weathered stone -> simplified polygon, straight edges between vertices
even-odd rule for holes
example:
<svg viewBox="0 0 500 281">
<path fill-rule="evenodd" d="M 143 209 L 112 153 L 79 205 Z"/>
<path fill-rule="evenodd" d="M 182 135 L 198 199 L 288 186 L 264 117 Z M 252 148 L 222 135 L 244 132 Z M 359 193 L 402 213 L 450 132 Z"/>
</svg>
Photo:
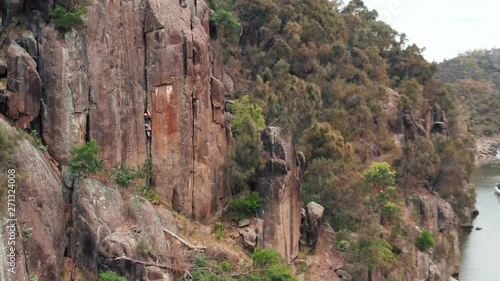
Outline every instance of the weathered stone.
<svg viewBox="0 0 500 281">
<path fill-rule="evenodd" d="M 143 198 L 136 196 L 131 199 L 129 203 L 129 212 L 131 215 L 135 224 L 142 230 L 140 240 L 144 241 L 150 245 L 152 250 L 151 255 L 156 258 L 163 256 L 166 256 L 168 247 L 163 232 L 163 226 L 160 219 L 151 203 Z"/>
<path fill-rule="evenodd" d="M 243 219 L 238 222 L 238 226 L 241 228 L 242 227 L 248 226 L 250 224 L 250 220 L 248 219 Z"/>
<path fill-rule="evenodd" d="M 176 280 L 171 276 L 171 274 L 161 269 L 156 267 L 149 266 L 145 268 L 145 271 L 142 277 L 144 281 L 172 281 Z"/>
<path fill-rule="evenodd" d="M 40 55 L 39 60 L 40 75 L 44 86 L 44 94 L 42 98 L 42 135 L 45 142 L 48 146 L 50 155 L 61 164 L 67 164 L 71 156 L 71 150 L 74 145 L 83 143 L 90 136 L 87 130 L 90 126 L 88 117 L 89 105 L 89 95 L 90 89 L 85 56 L 85 44 L 83 38 L 78 37 L 74 32 L 66 32 L 62 41 L 60 35 L 53 28 L 42 23 L 40 27 L 39 46 Z"/>
<path fill-rule="evenodd" d="M 5 61 L 1 58 L 0 59 L 0 77 L 5 77 L 7 73 L 7 65 Z"/>
<path fill-rule="evenodd" d="M 73 231 L 71 235 L 71 239 L 70 252 L 73 257 L 77 257 L 80 268 L 84 268 L 92 279 L 96 279 L 98 274 L 98 253 L 104 252 L 101 246 L 101 242 L 123 224 L 125 211 L 123 202 L 120 194 L 118 190 L 112 189 L 93 179 L 82 179 L 75 186 L 72 199 L 73 203 Z"/>
<path fill-rule="evenodd" d="M 286 163 L 287 171 L 285 175 L 282 170 L 277 171 L 268 166 L 263 173 L 258 176 L 257 185 L 257 189 L 264 201 L 263 205 L 264 215 L 262 229 L 262 233 L 259 232 L 259 237 L 258 241 L 259 247 L 267 248 L 268 247 L 274 248 L 289 261 L 293 260 L 298 254 L 298 247 L 300 236 L 300 219 L 301 207 L 300 176 L 297 172 L 296 165 L 296 159 L 290 135 L 285 135 L 281 128 L 273 127 L 268 127 L 262 133 L 262 139 L 268 160 L 281 160 Z"/>
<path fill-rule="evenodd" d="M 23 17 L 23 13 L 25 2 L 24 0 L 4 0 L 2 1 L 3 7 L 1 11 L 4 12 L 4 23 L 5 27 L 17 25 L 22 18 Z"/>
<path fill-rule="evenodd" d="M 21 37 L 18 42 L 31 57 L 36 61 L 38 57 L 38 46 L 33 32 L 28 30 L 27 30 L 22 33 Z"/>
<path fill-rule="evenodd" d="M 458 227 L 456 221 L 456 216 L 450 204 L 440 197 L 431 195 L 417 196 L 410 201 L 409 209 L 419 214 L 421 218 L 420 225 L 432 233 L 436 244 L 441 244 L 442 258 L 434 259 L 427 253 L 421 253 L 417 259 L 417 266 L 419 274 L 419 279 L 434 278 L 435 273 L 441 276 L 449 276 L 453 273 L 458 271 L 460 264 L 460 251 L 458 247 Z M 440 279 L 429 279 L 432 280 L 442 280 Z"/>
<path fill-rule="evenodd" d="M 234 82 L 231 77 L 227 71 L 224 71 L 223 79 L 222 83 L 223 81 L 225 91 L 224 94 L 226 97 L 230 97 L 234 96 Z"/>
<path fill-rule="evenodd" d="M 347 272 L 345 270 L 339 269 L 337 270 L 336 271 L 336 272 L 339 278 L 343 281 L 350 281 L 352 280 L 352 276 Z"/>
<path fill-rule="evenodd" d="M 8 79 L 8 89 L 13 92 L 8 98 L 7 103 L 8 110 L 6 115 L 10 118 L 16 120 L 16 126 L 24 129 L 28 127 L 31 121 L 38 116 L 40 109 L 40 103 L 42 88 L 41 80 L 37 70 L 37 65 L 27 52 L 14 41 L 4 47 L 7 57 Z"/>
<path fill-rule="evenodd" d="M 31 145 L 29 141 L 22 139 L 19 143 L 15 157 L 20 166 L 16 170 L 16 205 L 17 233 L 16 248 L 17 252 L 16 259 L 16 275 L 7 272 L 7 263 L 2 260 L 6 255 L 0 259 L 3 265 L 0 270 L 0 277 L 10 275 L 6 280 L 29 280 L 27 273 L 38 276 L 39 280 L 57 280 L 59 276 L 59 271 L 63 263 L 63 256 L 66 243 L 66 231 L 63 195 L 63 186 L 61 177 L 53 171 L 49 162 L 41 152 Z M 15 130 L 9 126 L 7 122 L 0 118 L 0 126 L 10 129 L 11 137 L 15 138 Z M 4 243 L 8 240 L 3 236 L 0 243 Z M 7 248 L 12 246 L 3 245 Z"/>
<path fill-rule="evenodd" d="M 309 247 L 314 247 L 318 239 L 323 221 L 324 211 L 324 207 L 314 202 L 311 202 L 307 204 L 303 214 L 301 229 L 301 241 Z"/>
<path fill-rule="evenodd" d="M 246 228 L 245 230 L 240 232 L 243 238 L 243 246 L 252 250 L 253 250 L 257 243 L 257 236 L 256 232 L 252 229 L 250 228 Z"/>
<path fill-rule="evenodd" d="M 179 232 L 179 228 L 178 228 L 176 220 L 173 214 L 168 210 L 164 208 L 157 208 L 156 211 L 157 215 L 160 220 L 161 225 L 176 234 Z"/>
</svg>

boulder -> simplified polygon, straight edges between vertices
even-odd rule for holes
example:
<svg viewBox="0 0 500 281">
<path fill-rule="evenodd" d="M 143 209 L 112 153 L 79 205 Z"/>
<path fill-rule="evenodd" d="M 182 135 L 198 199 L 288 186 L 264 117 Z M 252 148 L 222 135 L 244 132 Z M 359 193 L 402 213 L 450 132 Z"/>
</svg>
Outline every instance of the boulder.
<svg viewBox="0 0 500 281">
<path fill-rule="evenodd" d="M 285 133 L 281 128 L 273 127 L 269 127 L 262 131 L 262 139 L 267 158 L 267 163 L 266 168 L 257 178 L 257 190 L 263 199 L 263 219 L 262 226 L 259 231 L 258 246 L 262 248 L 274 248 L 289 261 L 293 260 L 297 256 L 298 252 L 300 234 L 301 204 L 300 174 L 299 169 L 296 169 L 296 157 L 292 143 L 291 136 Z"/>
<path fill-rule="evenodd" d="M 238 222 L 238 227 L 242 228 L 243 227 L 248 226 L 250 224 L 250 220 L 248 219 L 243 219 Z"/>
<path fill-rule="evenodd" d="M 251 250 L 253 250 L 257 243 L 257 236 L 256 232 L 252 229 L 248 227 L 244 230 L 240 231 L 240 234 L 243 238 L 243 246 Z"/>
<path fill-rule="evenodd" d="M 101 243 L 106 237 L 116 231 L 124 222 L 125 208 L 119 191 L 108 187 L 96 180 L 84 178 L 77 183 L 74 189 L 72 201 L 73 203 L 73 230 L 70 236 L 71 241 L 70 248 L 70 254 L 80 268 L 84 268 L 87 273 L 93 279 L 97 278 L 99 268 L 98 266 L 102 261 L 98 261 L 99 253 L 106 252 Z M 113 246 L 114 251 L 119 251 Z"/>
<path fill-rule="evenodd" d="M 318 239 L 323 221 L 324 211 L 324 207 L 314 202 L 309 202 L 303 212 L 303 215 L 301 227 L 301 242 L 309 247 L 314 248 L 315 245 Z"/>
</svg>

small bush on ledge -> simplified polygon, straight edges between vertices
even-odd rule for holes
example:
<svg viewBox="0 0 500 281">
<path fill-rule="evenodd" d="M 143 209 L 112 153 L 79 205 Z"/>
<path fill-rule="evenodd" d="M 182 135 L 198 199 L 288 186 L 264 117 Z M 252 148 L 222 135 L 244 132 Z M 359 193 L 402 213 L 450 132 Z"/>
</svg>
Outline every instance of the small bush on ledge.
<svg viewBox="0 0 500 281">
<path fill-rule="evenodd" d="M 231 200 L 230 205 L 231 210 L 233 213 L 233 219 L 236 221 L 247 218 L 251 217 L 255 212 L 263 203 L 263 199 L 260 197 L 258 192 L 253 192 L 245 198 Z"/>
<path fill-rule="evenodd" d="M 417 246 L 420 250 L 425 251 L 434 246 L 435 241 L 431 232 L 427 230 L 423 230 L 419 237 L 417 239 Z"/>
<path fill-rule="evenodd" d="M 68 10 L 62 6 L 58 5 L 51 11 L 51 17 L 53 15 L 56 28 L 60 29 L 64 31 L 67 31 L 75 27 L 83 25 L 84 21 L 82 17 L 88 10 L 86 6 L 70 9 L 72 10 Z"/>
<path fill-rule="evenodd" d="M 81 175 L 82 172 L 87 173 L 96 173 L 101 169 L 103 165 L 103 161 L 98 157 L 98 153 L 101 151 L 101 147 L 96 144 L 96 139 L 91 139 L 90 141 L 82 145 L 77 145 L 73 147 L 72 152 L 73 157 L 70 161 L 70 172 L 75 175 Z"/>
</svg>

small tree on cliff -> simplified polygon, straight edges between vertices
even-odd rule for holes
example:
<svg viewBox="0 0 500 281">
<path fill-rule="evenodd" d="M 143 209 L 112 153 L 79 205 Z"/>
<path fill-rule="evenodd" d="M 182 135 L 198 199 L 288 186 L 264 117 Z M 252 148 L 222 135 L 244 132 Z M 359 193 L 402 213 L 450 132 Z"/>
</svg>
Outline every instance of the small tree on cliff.
<svg viewBox="0 0 500 281">
<path fill-rule="evenodd" d="M 262 113 L 262 108 L 251 103 L 247 95 L 235 101 L 229 108 L 235 118 L 231 121 L 231 126 L 235 140 L 235 143 L 230 152 L 229 159 L 227 162 L 227 171 L 229 183 L 233 191 L 233 194 L 236 194 L 243 190 L 248 188 L 255 179 L 256 173 L 263 168 L 264 164 L 263 151 L 263 146 L 259 131 L 265 127 L 265 122 Z"/>
<path fill-rule="evenodd" d="M 82 17 L 88 10 L 86 6 L 75 8 L 68 10 L 62 6 L 58 5 L 51 11 L 51 16 L 53 16 L 56 27 L 64 31 L 67 31 L 75 27 L 83 25 L 84 21 Z"/>
<path fill-rule="evenodd" d="M 69 170 L 72 174 L 77 175 L 81 175 L 83 171 L 83 173 L 96 173 L 101 169 L 103 164 L 103 160 L 98 157 L 98 153 L 101 151 L 101 147 L 96 144 L 96 139 L 91 139 L 90 141 L 82 145 L 77 145 L 73 147 L 72 152 L 73 157 L 70 161 L 70 165 Z"/>
</svg>

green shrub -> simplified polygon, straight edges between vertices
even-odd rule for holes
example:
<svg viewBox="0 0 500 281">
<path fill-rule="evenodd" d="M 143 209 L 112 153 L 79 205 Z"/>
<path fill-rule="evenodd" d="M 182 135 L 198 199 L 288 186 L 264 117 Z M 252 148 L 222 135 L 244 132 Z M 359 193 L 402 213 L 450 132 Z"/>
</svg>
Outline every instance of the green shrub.
<svg viewBox="0 0 500 281">
<path fill-rule="evenodd" d="M 270 266 L 269 266 L 265 272 L 265 279 L 263 280 L 276 281 L 294 281 L 299 280 L 295 277 L 294 277 L 290 269 L 290 268 L 280 264 L 275 264 Z"/>
<path fill-rule="evenodd" d="M 232 43 L 237 43 L 238 39 L 240 24 L 237 18 L 230 12 L 224 9 L 219 9 L 210 15 L 210 21 L 216 24 L 219 28 L 221 32 L 222 37 L 228 39 Z"/>
<path fill-rule="evenodd" d="M 220 223 L 215 223 L 213 226 L 213 232 L 217 240 L 221 240 L 221 239 L 225 238 L 225 228 L 224 224 Z"/>
<path fill-rule="evenodd" d="M 14 163 L 13 153 L 14 155 L 17 145 L 17 139 L 13 135 L 8 132 L 8 129 L 0 125 L 0 170 L 8 168 L 10 168 L 8 167 Z"/>
<path fill-rule="evenodd" d="M 133 180 L 141 178 L 149 179 L 151 177 L 152 169 L 152 163 L 151 158 L 146 158 L 146 159 L 142 167 L 138 170 L 131 168 L 127 168 L 122 162 L 120 165 L 115 175 L 115 181 L 119 186 L 124 188 L 128 188 Z M 147 194 L 150 195 L 152 194 Z"/>
<path fill-rule="evenodd" d="M 115 182 L 120 186 L 124 188 L 130 187 L 129 186 L 131 181 L 135 179 L 136 179 L 136 173 L 134 169 L 129 169 L 122 163 L 121 163 L 119 168 L 118 168 L 116 173 Z"/>
<path fill-rule="evenodd" d="M 278 264 L 282 262 L 284 262 L 285 259 L 277 252 L 277 250 L 271 248 L 269 249 L 263 249 L 265 250 L 256 249 L 252 255 L 252 259 L 255 267 L 262 268 L 266 268 L 274 264 Z"/>
<path fill-rule="evenodd" d="M 227 178 L 233 194 L 237 194 L 244 190 L 250 189 L 251 184 L 255 179 L 256 174 L 264 167 L 265 161 L 263 155 L 263 146 L 259 130 L 265 128 L 265 121 L 262 112 L 262 108 L 252 103 L 247 95 L 230 104 L 230 110 L 234 117 L 231 121 L 231 128 L 235 139 L 235 143 L 230 151 L 226 165 L 226 170 Z"/>
<path fill-rule="evenodd" d="M 417 239 L 417 246 L 420 250 L 425 251 L 434 246 L 435 242 L 432 233 L 429 231 L 424 229 Z"/>
<path fill-rule="evenodd" d="M 392 170 L 390 165 L 386 162 L 375 162 L 370 165 L 370 167 L 364 172 L 363 177 L 366 183 L 370 186 L 374 188 L 385 188 L 389 187 L 394 186 L 395 180 L 396 172 Z"/>
<path fill-rule="evenodd" d="M 73 157 L 70 161 L 70 165 L 69 170 L 72 174 L 80 175 L 82 172 L 87 173 L 96 173 L 102 168 L 103 162 L 98 156 L 98 154 L 101 150 L 101 147 L 97 145 L 95 139 L 91 139 L 91 140 L 83 145 L 77 145 L 73 147 L 72 152 Z"/>
<path fill-rule="evenodd" d="M 233 268 L 233 266 L 231 262 L 227 260 L 224 260 L 220 262 L 218 266 L 221 271 L 224 272 L 230 272 Z"/>
<path fill-rule="evenodd" d="M 128 280 L 124 277 L 123 277 L 112 271 L 107 271 L 105 272 L 100 272 L 99 275 L 99 281 L 126 281 Z"/>
<path fill-rule="evenodd" d="M 58 5 L 51 11 L 51 14 L 54 18 L 55 26 L 63 31 L 67 31 L 75 27 L 83 25 L 84 21 L 82 17 L 87 11 L 87 7 L 83 6 L 83 7 L 74 8 L 70 10 L 68 10 L 62 6 Z"/>
<path fill-rule="evenodd" d="M 147 240 L 142 239 L 138 244 L 136 249 L 139 254 L 144 257 L 145 257 L 149 256 L 152 252 L 151 246 Z"/>
<path fill-rule="evenodd" d="M 48 151 L 48 147 L 47 145 L 43 145 L 41 138 L 40 139 L 38 131 L 34 130 L 32 130 L 31 133 L 30 133 L 39 149 L 43 152 L 47 152 Z"/>
<path fill-rule="evenodd" d="M 263 203 L 263 199 L 259 196 L 258 192 L 253 192 L 249 195 L 240 199 L 234 199 L 230 201 L 230 206 L 232 213 L 233 211 L 234 219 L 238 221 L 242 219 L 251 217 L 255 212 Z"/>
<path fill-rule="evenodd" d="M 7 78 L 0 78 L 0 82 L 5 85 L 7 85 L 7 80 L 8 82 Z"/>
</svg>

